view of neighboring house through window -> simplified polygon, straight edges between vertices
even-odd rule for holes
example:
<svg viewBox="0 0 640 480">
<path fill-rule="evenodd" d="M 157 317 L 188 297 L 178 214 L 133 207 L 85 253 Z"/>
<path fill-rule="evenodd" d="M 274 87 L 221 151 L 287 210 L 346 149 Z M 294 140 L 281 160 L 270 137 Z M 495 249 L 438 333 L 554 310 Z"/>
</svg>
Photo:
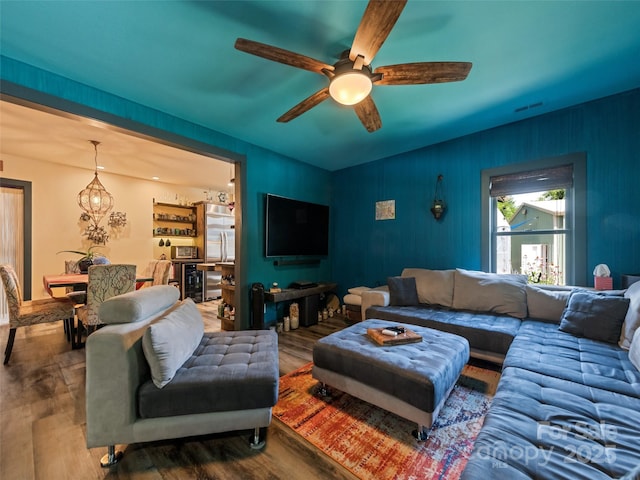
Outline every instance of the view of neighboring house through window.
<svg viewBox="0 0 640 480">
<path fill-rule="evenodd" d="M 496 273 L 518 273 L 527 275 L 529 283 L 565 285 L 566 242 L 565 237 L 568 233 L 565 227 L 565 189 L 550 190 L 496 197 L 492 203 L 496 209 Z"/>
<path fill-rule="evenodd" d="M 584 284 L 584 255 L 586 250 L 584 201 L 585 195 L 585 169 L 584 154 L 574 154 L 542 161 L 482 171 L 483 203 L 483 227 L 486 233 L 483 237 L 483 270 L 505 274 L 515 273 L 527 275 L 529 283 L 551 285 Z"/>
</svg>

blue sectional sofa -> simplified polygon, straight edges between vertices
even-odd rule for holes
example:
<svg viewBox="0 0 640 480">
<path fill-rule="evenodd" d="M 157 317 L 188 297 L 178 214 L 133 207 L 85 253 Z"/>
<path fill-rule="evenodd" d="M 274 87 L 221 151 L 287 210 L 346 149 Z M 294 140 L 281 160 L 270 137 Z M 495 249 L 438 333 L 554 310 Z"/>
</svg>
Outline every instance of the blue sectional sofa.
<svg viewBox="0 0 640 480">
<path fill-rule="evenodd" d="M 552 289 L 527 285 L 525 277 L 518 275 L 498 275 L 459 269 L 434 271 L 416 268 L 404 269 L 401 276 L 389 278 L 389 291 L 362 292 L 363 315 L 368 319 L 375 318 L 431 327 L 466 337 L 471 347 L 471 357 L 502 363 L 502 377 L 462 479 L 581 479 L 640 478 L 640 333 L 634 336 L 640 322 L 640 282 L 632 285 L 625 291 L 601 292 L 570 288 Z"/>
</svg>

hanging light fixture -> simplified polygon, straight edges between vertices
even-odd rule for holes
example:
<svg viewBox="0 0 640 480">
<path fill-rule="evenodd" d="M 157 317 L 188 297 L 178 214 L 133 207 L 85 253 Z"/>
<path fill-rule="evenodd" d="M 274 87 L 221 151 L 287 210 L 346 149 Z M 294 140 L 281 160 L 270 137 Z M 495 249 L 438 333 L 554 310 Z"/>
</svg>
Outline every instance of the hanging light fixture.
<svg viewBox="0 0 640 480">
<path fill-rule="evenodd" d="M 440 219 L 444 213 L 446 209 L 446 205 L 443 199 L 442 188 L 442 183 L 443 177 L 440 173 L 437 178 L 433 202 L 430 210 L 436 220 Z"/>
<path fill-rule="evenodd" d="M 89 141 L 94 145 L 95 153 L 94 161 L 95 163 L 95 171 L 94 178 L 78 195 L 78 203 L 81 209 L 89 215 L 93 221 L 94 225 L 97 226 L 105 215 L 113 208 L 113 197 L 100 182 L 98 176 L 98 166 L 97 159 L 98 153 L 97 148 L 100 142 L 93 140 Z"/>
<path fill-rule="evenodd" d="M 235 182 L 235 178 L 233 176 L 232 168 L 232 164 L 230 164 L 230 174 L 229 176 L 230 178 L 228 182 L 228 186 L 230 187 L 234 186 Z"/>
</svg>

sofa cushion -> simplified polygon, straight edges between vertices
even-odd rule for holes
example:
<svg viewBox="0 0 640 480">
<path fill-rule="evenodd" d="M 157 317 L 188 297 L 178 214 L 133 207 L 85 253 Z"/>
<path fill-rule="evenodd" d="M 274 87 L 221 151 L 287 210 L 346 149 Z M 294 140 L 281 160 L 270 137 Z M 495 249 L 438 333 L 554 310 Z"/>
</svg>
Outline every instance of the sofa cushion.
<svg viewBox="0 0 640 480">
<path fill-rule="evenodd" d="M 360 295 L 363 293 L 361 292 L 367 291 L 371 289 L 372 288 L 364 286 L 360 286 L 358 287 L 353 287 L 348 289 L 348 293 L 351 294 L 356 295 Z"/>
<path fill-rule="evenodd" d="M 562 317 L 559 329 L 564 332 L 583 337 L 610 343 L 617 343 L 620 337 L 622 324 L 629 306 L 629 299 L 612 295 L 603 295 L 583 290 L 574 290 L 571 295 Z"/>
<path fill-rule="evenodd" d="M 543 321 L 547 321 L 559 324 L 564 310 L 571 292 L 570 290 L 550 290 L 529 285 L 527 285 L 526 289 L 528 317 Z"/>
<path fill-rule="evenodd" d="M 390 299 L 390 305 L 399 306 L 411 306 L 419 304 L 415 278 L 411 277 L 389 277 L 387 281 L 388 283 Z"/>
<path fill-rule="evenodd" d="M 624 294 L 624 297 L 629 299 L 630 303 L 623 324 L 619 344 L 622 348 L 629 349 L 634 333 L 640 326 L 640 282 L 635 282 L 634 284 L 630 285 Z"/>
<path fill-rule="evenodd" d="M 629 351 L 629 359 L 636 369 L 640 371 L 640 328 L 634 335 Z"/>
<path fill-rule="evenodd" d="M 267 330 L 252 330 L 250 331 L 235 331 L 205 332 L 197 348 L 178 370 L 171 382 L 161 389 L 157 388 L 151 380 L 141 384 L 138 393 L 138 408 L 140 417 L 149 418 L 266 408 L 272 407 L 276 403 L 278 396 L 279 368 L 278 355 L 278 337 L 276 332 Z"/>
<path fill-rule="evenodd" d="M 586 386 L 519 368 L 509 367 L 504 369 L 497 391 L 460 480 L 517 479 L 580 479 L 589 480 L 619 478 L 640 464 L 640 443 L 638 439 L 640 420 L 640 399 Z"/>
<path fill-rule="evenodd" d="M 452 307 L 454 287 L 454 276 L 455 270 L 431 270 L 420 268 L 405 268 L 402 272 L 402 277 L 414 277 L 415 279 L 419 302 L 424 304 L 437 305 L 448 307 Z"/>
<path fill-rule="evenodd" d="M 502 367 L 519 367 L 593 388 L 611 391 L 623 395 L 634 396 L 640 399 L 640 372 L 636 370 L 630 362 L 628 352 L 620 348 L 616 345 L 573 335 L 559 330 L 557 325 L 530 320 L 524 320 L 508 351 Z"/>
<path fill-rule="evenodd" d="M 200 313 L 192 299 L 187 298 L 176 308 L 149 326 L 143 335 L 142 344 L 144 353 L 150 368 L 153 382 L 158 388 L 162 388 L 170 382 L 177 371 L 193 353 L 200 343 L 204 332 L 204 324 Z"/>
<path fill-rule="evenodd" d="M 492 312 L 509 315 L 521 319 L 527 317 L 526 289 L 527 277 L 522 275 L 498 274 L 456 269 L 454 276 L 454 290 L 452 307 L 457 310 L 466 310 L 488 312 Z"/>
<path fill-rule="evenodd" d="M 521 320 L 505 315 L 500 315 L 477 312 L 460 312 L 421 304 L 417 306 L 400 307 L 394 306 L 371 306 L 366 311 L 366 319 L 381 319 L 427 327 L 462 336 L 468 340 L 473 354 L 473 350 L 495 353 L 501 356 L 506 354 L 521 325 Z"/>
<path fill-rule="evenodd" d="M 107 324 L 134 323 L 147 318 L 168 308 L 179 300 L 180 293 L 178 289 L 172 286 L 166 285 L 158 285 L 144 289 L 127 293 L 109 298 L 102 303 L 99 308 L 99 318 L 102 323 Z"/>
</svg>

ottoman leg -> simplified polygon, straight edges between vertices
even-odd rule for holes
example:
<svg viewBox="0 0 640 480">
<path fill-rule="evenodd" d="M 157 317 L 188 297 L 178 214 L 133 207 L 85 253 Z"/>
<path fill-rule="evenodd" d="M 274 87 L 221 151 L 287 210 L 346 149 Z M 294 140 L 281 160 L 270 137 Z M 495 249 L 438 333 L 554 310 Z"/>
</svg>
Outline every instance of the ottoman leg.
<svg viewBox="0 0 640 480">
<path fill-rule="evenodd" d="M 428 428 L 422 425 L 418 425 L 418 429 L 412 431 L 412 434 L 416 440 L 420 441 L 420 442 L 428 440 L 430 432 L 430 428 Z"/>
<path fill-rule="evenodd" d="M 317 396 L 326 397 L 331 397 L 331 391 L 329 386 L 323 382 L 320 382 L 320 384 L 317 390 Z"/>
<path fill-rule="evenodd" d="M 264 438 L 262 440 L 260 437 L 260 427 L 255 427 L 254 432 L 254 433 L 250 439 L 250 448 L 255 450 L 259 450 L 263 448 L 264 447 L 266 442 Z"/>
</svg>

